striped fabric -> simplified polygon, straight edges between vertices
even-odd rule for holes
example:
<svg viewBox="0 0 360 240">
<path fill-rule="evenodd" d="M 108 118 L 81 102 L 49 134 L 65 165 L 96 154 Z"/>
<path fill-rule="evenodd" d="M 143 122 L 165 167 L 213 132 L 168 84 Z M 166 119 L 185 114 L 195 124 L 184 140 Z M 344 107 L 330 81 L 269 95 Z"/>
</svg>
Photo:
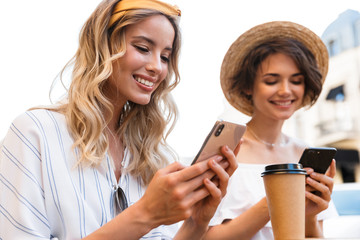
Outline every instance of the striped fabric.
<svg viewBox="0 0 360 240">
<path fill-rule="evenodd" d="M 73 141 L 68 132 L 64 116 L 58 113 L 41 109 L 26 112 L 15 119 L 3 141 L 0 151 L 0 240 L 29 239 L 80 239 L 96 230 L 114 217 L 114 190 L 117 184 L 125 191 L 129 206 L 141 198 L 145 190 L 141 185 L 140 180 L 128 174 L 123 174 L 117 183 L 112 166 L 108 156 L 99 167 L 93 168 L 80 165 L 76 165 L 77 160 L 76 153 L 71 148 Z M 178 224 L 167 226 L 161 226 L 153 230 L 141 239 L 171 239 L 178 228 Z M 125 168 L 131 157 L 128 151 L 125 151 L 124 162 Z"/>
</svg>

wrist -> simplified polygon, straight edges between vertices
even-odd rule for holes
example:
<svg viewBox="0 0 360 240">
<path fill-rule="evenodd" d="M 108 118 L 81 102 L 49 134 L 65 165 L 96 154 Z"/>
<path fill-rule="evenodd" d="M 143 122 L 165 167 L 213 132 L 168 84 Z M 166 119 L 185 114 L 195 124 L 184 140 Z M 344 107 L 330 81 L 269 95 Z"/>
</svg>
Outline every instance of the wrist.
<svg viewBox="0 0 360 240">
<path fill-rule="evenodd" d="M 128 219 L 132 219 L 137 226 L 138 226 L 140 231 L 144 233 L 144 235 L 161 224 L 156 221 L 155 220 L 154 216 L 151 215 L 151 213 L 146 206 L 146 204 L 140 199 L 139 201 L 133 204 L 131 208 L 127 209 L 127 210 L 131 211 L 131 212 Z"/>
<path fill-rule="evenodd" d="M 120 233 L 123 239 L 139 239 L 146 234 L 152 230 L 156 226 L 153 222 L 149 221 L 148 215 L 144 213 L 143 209 L 141 204 L 135 203 L 123 211 L 110 221 L 85 238 L 83 239 L 106 239 L 110 240 L 114 239 L 118 239 Z"/>
<path fill-rule="evenodd" d="M 208 229 L 209 228 L 208 223 L 209 222 L 200 222 L 200 223 L 196 221 L 191 217 L 190 217 L 183 222 L 182 228 L 187 230 L 185 231 L 191 234 L 185 239 L 202 239 L 203 235 L 204 236 Z"/>
<path fill-rule="evenodd" d="M 196 221 L 191 217 L 187 219 L 183 222 L 190 225 L 191 227 L 192 225 L 194 229 L 204 230 L 204 231 L 208 229 L 209 221 Z"/>
<path fill-rule="evenodd" d="M 316 225 L 318 221 L 317 220 L 317 215 L 313 215 L 309 216 L 305 216 L 305 219 L 306 225 L 310 226 L 314 226 Z"/>
<path fill-rule="evenodd" d="M 322 237 L 323 235 L 322 227 L 317 219 L 317 215 L 313 216 L 306 217 L 305 222 L 305 232 L 306 237 Z"/>
</svg>

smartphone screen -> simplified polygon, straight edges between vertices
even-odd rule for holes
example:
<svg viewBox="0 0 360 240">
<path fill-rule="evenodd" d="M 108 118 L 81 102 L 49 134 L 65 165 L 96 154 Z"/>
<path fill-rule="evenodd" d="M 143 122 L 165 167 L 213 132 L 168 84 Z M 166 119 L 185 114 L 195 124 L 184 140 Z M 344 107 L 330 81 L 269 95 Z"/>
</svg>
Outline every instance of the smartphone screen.
<svg viewBox="0 0 360 240">
<path fill-rule="evenodd" d="M 330 165 L 336 153 L 336 148 L 324 147 L 320 147 L 316 148 L 306 148 L 303 153 L 300 159 L 299 163 L 301 163 L 304 168 L 307 167 L 313 168 L 315 172 L 321 173 L 324 174 Z"/>
<path fill-rule="evenodd" d="M 245 131 L 246 127 L 245 125 L 238 124 L 230 122 L 224 121 L 216 121 L 216 122 L 206 138 L 200 149 L 198 153 L 194 159 L 191 165 L 198 161 L 201 161 L 207 159 L 212 156 L 217 155 L 221 155 L 221 147 L 226 145 L 234 151 Z"/>
</svg>

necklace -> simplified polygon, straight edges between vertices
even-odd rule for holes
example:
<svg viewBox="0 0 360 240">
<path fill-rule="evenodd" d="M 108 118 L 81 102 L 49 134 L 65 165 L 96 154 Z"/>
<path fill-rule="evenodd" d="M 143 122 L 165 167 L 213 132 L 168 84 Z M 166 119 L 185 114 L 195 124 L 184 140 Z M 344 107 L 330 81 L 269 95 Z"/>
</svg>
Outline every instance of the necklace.
<svg viewBox="0 0 360 240">
<path fill-rule="evenodd" d="M 252 130 L 248 124 L 249 123 L 246 123 L 247 129 L 256 139 L 257 140 L 265 145 L 270 148 L 274 148 L 277 144 L 276 143 L 272 143 L 265 141 L 256 135 L 254 131 Z M 279 146 L 284 146 L 286 144 L 283 140 L 283 136 L 281 135 L 282 140 L 281 141 L 279 144 Z"/>
</svg>

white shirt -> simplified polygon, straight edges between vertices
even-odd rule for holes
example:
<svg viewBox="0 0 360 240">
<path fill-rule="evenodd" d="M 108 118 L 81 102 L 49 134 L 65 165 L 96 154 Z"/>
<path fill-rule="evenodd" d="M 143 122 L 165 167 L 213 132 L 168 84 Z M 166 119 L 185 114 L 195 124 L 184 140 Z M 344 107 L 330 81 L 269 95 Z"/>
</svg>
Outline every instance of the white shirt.
<svg viewBox="0 0 360 240">
<path fill-rule="evenodd" d="M 238 167 L 230 179 L 228 184 L 227 193 L 220 204 L 213 218 L 210 223 L 210 226 L 221 224 L 226 219 L 234 219 L 261 200 L 262 198 L 266 196 L 265 189 L 261 175 L 265 168 L 266 164 L 250 164 L 238 163 Z M 273 239 L 273 234 L 271 225 L 270 221 L 252 237 L 252 240 L 266 240 Z M 337 213 L 334 204 L 330 202 L 329 208 L 318 215 L 318 220 L 326 219 L 337 215 Z"/>
<path fill-rule="evenodd" d="M 147 189 L 141 185 L 141 179 L 135 178 L 129 174 L 123 174 L 117 183 L 113 169 L 108 157 L 96 168 L 76 164 L 78 159 L 72 150 L 73 141 L 67 129 L 65 118 L 62 114 L 41 109 L 29 111 L 19 116 L 11 125 L 1 147 L 0 160 L 0 239 L 5 240 L 22 239 L 80 239 L 95 231 L 116 216 L 114 210 L 114 189 L 117 184 L 123 189 L 129 206 L 139 200 Z M 178 224 L 167 226 L 160 226 L 147 234 L 141 239 L 171 239 L 178 229 Z M 126 167 L 131 158 L 130 153 L 126 150 L 124 155 L 124 167 Z"/>
</svg>

